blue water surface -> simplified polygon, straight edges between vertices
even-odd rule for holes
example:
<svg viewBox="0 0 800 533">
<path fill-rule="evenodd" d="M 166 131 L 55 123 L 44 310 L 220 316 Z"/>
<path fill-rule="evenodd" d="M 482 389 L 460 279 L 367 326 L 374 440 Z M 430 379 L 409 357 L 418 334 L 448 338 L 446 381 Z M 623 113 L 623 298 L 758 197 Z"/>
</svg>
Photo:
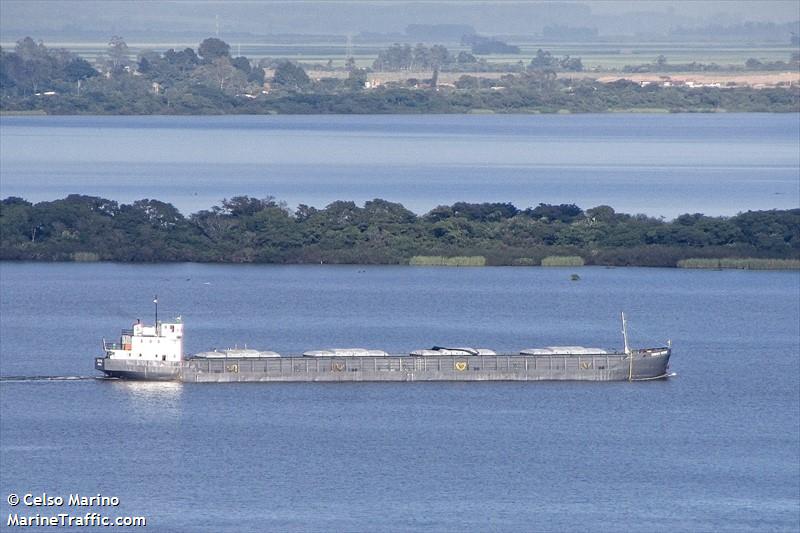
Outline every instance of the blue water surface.
<svg viewBox="0 0 800 533">
<path fill-rule="evenodd" d="M 365 201 L 378 198 L 399 202 L 420 215 L 438 205 L 458 202 L 511 202 L 522 208 L 543 203 L 575 203 L 584 208 L 608 204 L 619 211 L 671 218 L 686 212 L 725 216 L 752 209 L 794 208 L 800 205 L 800 114 L 702 114 L 506 115 L 488 116 L 448 115 L 145 117 L 112 116 L 0 117 L 0 196 L 21 196 L 31 201 L 53 200 L 73 193 L 95 195 L 123 202 L 150 197 L 172 203 L 186 214 L 208 208 L 234 195 L 273 196 L 295 208 L 300 203 L 322 207 L 335 200 Z"/>
<path fill-rule="evenodd" d="M 4 501 L 8 493 L 101 494 L 120 497 L 119 508 L 93 508 L 106 515 L 146 515 L 149 531 L 797 531 L 800 518 L 800 275 L 796 272 L 694 271 L 671 269 L 580 269 L 581 281 L 570 281 L 571 269 L 289 266 L 62 264 L 0 263 L 0 506 L 4 520 L 13 509 Z M 358 346 L 398 351 L 449 343 L 509 350 L 553 344 L 621 345 L 617 313 L 627 311 L 634 345 L 659 345 L 671 338 L 675 347 L 669 380 L 638 383 L 569 383 L 178 384 L 117 382 L 94 379 L 93 357 L 100 354 L 100 338 L 113 338 L 136 317 L 151 320 L 151 294 L 159 294 L 160 317 L 183 315 L 188 352 L 237 344 L 289 353 L 314 348 Z M 35 375 L 81 378 L 72 380 L 42 380 Z"/>
</svg>

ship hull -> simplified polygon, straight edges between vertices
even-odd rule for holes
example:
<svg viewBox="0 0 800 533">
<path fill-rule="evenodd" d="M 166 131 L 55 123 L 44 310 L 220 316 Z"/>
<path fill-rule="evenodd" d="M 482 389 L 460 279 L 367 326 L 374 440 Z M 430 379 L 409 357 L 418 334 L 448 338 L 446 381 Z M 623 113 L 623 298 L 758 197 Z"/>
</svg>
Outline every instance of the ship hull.
<svg viewBox="0 0 800 533">
<path fill-rule="evenodd" d="M 635 351 L 631 354 L 536 355 L 454 356 L 325 357 L 235 358 L 188 358 L 180 363 L 142 362 L 128 362 L 104 358 L 96 359 L 96 368 L 113 377 L 152 381 L 176 381 L 197 383 L 246 382 L 385 382 L 438 381 L 633 381 L 665 378 L 671 353 L 669 347 Z"/>
<path fill-rule="evenodd" d="M 96 358 L 95 363 L 95 368 L 101 371 L 108 377 L 130 380 L 151 381 L 176 381 L 180 380 L 183 363 L 177 363 L 154 361 L 131 361 L 119 359 L 115 359 L 107 358 Z"/>
</svg>

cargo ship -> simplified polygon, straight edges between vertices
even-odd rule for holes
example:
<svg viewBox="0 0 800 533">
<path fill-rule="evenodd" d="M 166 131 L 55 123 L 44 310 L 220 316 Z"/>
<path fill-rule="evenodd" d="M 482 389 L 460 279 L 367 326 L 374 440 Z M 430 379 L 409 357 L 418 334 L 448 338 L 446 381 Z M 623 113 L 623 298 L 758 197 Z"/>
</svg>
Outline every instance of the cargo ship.
<svg viewBox="0 0 800 533">
<path fill-rule="evenodd" d="M 513 353 L 500 353 L 484 348 L 434 346 L 429 349 L 412 350 L 407 354 L 390 354 L 381 350 L 358 348 L 338 348 L 308 351 L 297 355 L 282 355 L 276 352 L 234 348 L 220 351 L 208 351 L 184 357 L 183 348 L 184 323 L 179 317 L 171 322 L 160 322 L 157 317 L 153 325 L 146 325 L 137 320 L 130 329 L 123 330 L 118 343 L 103 342 L 104 356 L 95 358 L 95 368 L 111 378 L 153 381 L 175 381 L 191 383 L 242 382 L 316 382 L 517 381 L 569 380 L 586 381 L 639 381 L 669 378 L 668 367 L 672 349 L 670 340 L 662 347 L 633 349 L 629 347 L 626 320 L 622 313 L 623 350 L 619 351 L 579 346 L 555 346 L 523 349 Z"/>
</svg>

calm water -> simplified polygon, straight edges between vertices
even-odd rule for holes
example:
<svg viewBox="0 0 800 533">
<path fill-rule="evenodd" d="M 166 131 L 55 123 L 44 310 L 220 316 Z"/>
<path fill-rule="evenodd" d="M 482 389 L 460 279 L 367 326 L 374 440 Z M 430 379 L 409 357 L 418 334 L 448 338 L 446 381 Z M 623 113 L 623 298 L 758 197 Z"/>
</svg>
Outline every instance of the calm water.
<svg viewBox="0 0 800 533">
<path fill-rule="evenodd" d="M 9 492 L 100 493 L 121 498 L 116 514 L 147 515 L 150 531 L 274 531 L 491 530 L 536 531 L 797 531 L 800 520 L 800 275 L 795 272 L 709 272 L 654 269 L 581 269 L 581 282 L 569 282 L 571 270 L 531 268 L 448 269 L 397 267 L 150 265 L 1 263 L 0 272 L 0 392 L 0 517 L 11 511 L 4 499 Z M 223 385 L 136 384 L 87 379 L 68 381 L 8 380 L 9 376 L 90 376 L 101 337 L 112 338 L 135 317 L 151 318 L 149 294 L 159 292 L 161 317 L 181 313 L 186 321 L 188 351 L 240 344 L 286 352 L 328 346 L 361 346 L 401 350 L 452 342 L 506 349 L 552 344 L 620 345 L 617 311 L 629 312 L 635 345 L 674 341 L 673 380 L 643 383 L 235 384 Z"/>
<path fill-rule="evenodd" d="M 620 211 L 672 218 L 686 211 L 728 216 L 747 209 L 794 208 L 800 204 L 800 114 L 628 115 L 626 114 L 557 116 L 295 116 L 171 117 L 0 117 L 0 196 L 17 195 L 33 201 L 57 199 L 71 193 L 97 195 L 125 202 L 152 197 L 173 203 L 186 213 L 208 208 L 233 195 L 274 196 L 294 206 L 304 203 L 321 207 L 336 199 L 363 201 L 378 197 L 400 202 L 418 213 L 457 201 L 510 201 L 521 207 L 547 203 L 576 203 L 585 208 L 607 203 Z"/>
</svg>

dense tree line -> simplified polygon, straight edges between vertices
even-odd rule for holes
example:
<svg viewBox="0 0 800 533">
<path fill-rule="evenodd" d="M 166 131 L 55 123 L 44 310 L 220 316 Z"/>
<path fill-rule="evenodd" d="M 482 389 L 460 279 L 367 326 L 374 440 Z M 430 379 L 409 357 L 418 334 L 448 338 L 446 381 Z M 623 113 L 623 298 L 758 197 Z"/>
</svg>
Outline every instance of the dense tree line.
<svg viewBox="0 0 800 533">
<path fill-rule="evenodd" d="M 114 36 L 102 61 L 92 64 L 64 50 L 50 49 L 28 38 L 21 40 L 12 51 L 0 50 L 0 110 L 57 114 L 188 114 L 395 113 L 462 113 L 474 111 L 492 111 L 500 113 L 601 112 L 617 110 L 724 111 L 794 112 L 800 111 L 800 88 L 775 89 L 663 87 L 653 84 L 645 87 L 626 81 L 605 84 L 589 79 L 557 78 L 555 70 L 582 70 L 580 58 L 557 57 L 540 49 L 529 65 L 515 64 L 515 73 L 492 79 L 464 74 L 453 87 L 437 83 L 438 72 L 443 69 L 467 72 L 481 61 L 464 51 L 454 56 L 444 46 L 395 45 L 378 58 L 381 68 L 393 69 L 432 68 L 432 79 L 391 82 L 366 91 L 367 71 L 350 65 L 348 78 L 310 79 L 301 64 L 283 60 L 263 59 L 256 62 L 240 56 L 231 57 L 229 44 L 213 37 L 203 41 L 197 49 L 169 50 L 164 52 L 144 51 L 134 61 L 123 39 Z M 265 67 L 273 72 L 272 78 L 265 80 Z"/>
<path fill-rule="evenodd" d="M 461 37 L 461 44 L 471 46 L 472 53 L 481 55 L 490 54 L 519 54 L 521 50 L 517 45 L 510 45 L 503 41 L 494 38 L 482 36 L 475 34 L 467 34 Z"/>
<path fill-rule="evenodd" d="M 13 53 L 0 50 L 0 89 L 3 95 L 13 95 L 26 96 L 58 91 L 79 93 L 83 82 L 100 74 L 89 62 L 63 49 L 49 50 L 41 42 L 36 43 L 29 36 L 18 42 Z"/>
<path fill-rule="evenodd" d="M 578 72 L 583 70 L 583 67 L 581 58 L 572 58 L 568 55 L 560 58 L 551 54 L 551 52 L 538 49 L 536 54 L 529 64 L 528 69 L 534 71 L 569 71 Z"/>
<path fill-rule="evenodd" d="M 660 55 L 649 63 L 634 65 L 627 65 L 621 70 L 626 73 L 659 73 L 682 72 L 708 72 L 731 71 L 796 71 L 800 69 L 800 53 L 793 52 L 788 61 L 773 61 L 763 62 L 755 58 L 748 58 L 743 65 L 720 65 L 716 63 L 700 63 L 696 62 L 686 63 L 670 63 L 665 55 Z"/>
<path fill-rule="evenodd" d="M 800 258 L 800 209 L 745 212 L 732 217 L 710 217 L 699 214 L 685 214 L 670 222 L 642 215 L 623 214 L 606 205 L 584 210 L 573 204 L 539 206 L 520 209 L 509 203 L 457 203 L 436 208 L 419 216 L 400 204 L 376 199 L 359 206 L 353 202 L 337 201 L 322 209 L 301 205 L 294 211 L 272 198 L 235 197 L 186 217 L 170 204 L 146 198 L 126 205 L 98 197 L 71 195 L 66 198 L 34 204 L 13 196 L 0 201 L 0 260 L 196 261 L 218 262 L 403 264 L 416 255 L 458 256 L 481 255 L 494 265 L 537 264 L 547 255 L 581 256 L 588 264 L 613 265 L 674 266 L 681 259 L 702 257 L 717 258 L 739 257 Z"/>
</svg>

